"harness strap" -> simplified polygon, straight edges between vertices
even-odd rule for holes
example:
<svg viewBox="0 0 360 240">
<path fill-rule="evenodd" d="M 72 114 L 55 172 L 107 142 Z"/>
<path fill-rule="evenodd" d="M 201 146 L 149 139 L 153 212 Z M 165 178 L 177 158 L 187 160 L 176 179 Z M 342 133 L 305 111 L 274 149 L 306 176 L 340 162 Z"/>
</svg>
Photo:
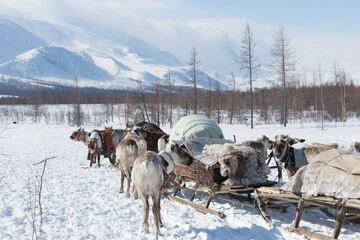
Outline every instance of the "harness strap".
<svg viewBox="0 0 360 240">
<path fill-rule="evenodd" d="M 268 160 L 267 164 L 268 166 L 271 160 L 274 156 L 274 152 L 272 151 L 271 151 L 268 156 L 267 158 Z"/>
<path fill-rule="evenodd" d="M 292 170 L 293 174 L 296 174 L 297 171 L 295 165 L 295 160 L 294 149 L 293 147 L 289 147 L 289 150 L 288 155 L 285 161 L 285 167 L 289 167 Z"/>
</svg>

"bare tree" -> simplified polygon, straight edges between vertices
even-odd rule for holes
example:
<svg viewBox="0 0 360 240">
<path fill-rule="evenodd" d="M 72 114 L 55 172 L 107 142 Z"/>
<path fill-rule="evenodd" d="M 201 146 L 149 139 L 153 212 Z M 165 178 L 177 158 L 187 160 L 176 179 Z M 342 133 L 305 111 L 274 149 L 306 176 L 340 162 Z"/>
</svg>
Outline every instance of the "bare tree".
<svg viewBox="0 0 360 240">
<path fill-rule="evenodd" d="M 217 123 L 220 124 L 221 122 L 221 93 L 220 84 L 218 80 L 216 78 L 216 105 L 217 119 Z"/>
<path fill-rule="evenodd" d="M 145 95 L 144 84 L 141 78 L 139 76 L 139 79 L 137 81 L 137 90 L 135 91 L 135 95 L 137 99 L 138 109 L 140 110 L 142 118 L 142 120 L 149 122 L 150 122 L 149 118 L 148 109 L 147 103 Z"/>
<path fill-rule="evenodd" d="M 160 125 L 160 111 L 162 107 L 162 98 L 161 87 L 160 78 L 158 75 L 158 83 L 155 88 L 156 106 L 156 123 L 159 127 Z"/>
<path fill-rule="evenodd" d="M 171 69 L 169 68 L 166 78 L 167 84 L 168 84 L 169 94 L 169 99 L 170 109 L 169 118 L 170 128 L 172 128 L 173 120 L 173 79 L 171 77 Z"/>
<path fill-rule="evenodd" d="M 319 83 L 320 87 L 320 93 L 321 111 L 321 126 L 322 132 L 324 129 L 324 125 L 325 113 L 325 109 L 324 96 L 322 75 L 321 65 L 322 64 L 318 63 L 317 72 L 317 79 Z"/>
<path fill-rule="evenodd" d="M 201 64 L 201 61 L 200 61 L 198 52 L 195 47 L 194 45 L 190 53 L 189 68 L 189 78 L 193 85 L 193 92 L 194 110 L 194 114 L 197 114 L 198 97 L 197 88 L 197 84 L 199 73 L 199 68 Z"/>
<path fill-rule="evenodd" d="M 84 114 L 81 108 L 81 98 L 80 89 L 78 85 L 78 79 L 76 75 L 74 76 L 75 80 L 75 87 L 73 93 L 73 99 L 74 103 L 72 109 L 72 124 L 77 125 L 75 126 L 81 127 L 81 126 L 83 122 L 83 116 Z"/>
<path fill-rule="evenodd" d="M 347 78 L 346 74 L 344 70 L 342 70 L 340 74 L 339 82 L 340 84 L 340 96 L 341 110 L 342 122 L 346 122 L 347 120 L 347 113 L 346 96 L 346 90 Z"/>
<path fill-rule="evenodd" d="M 212 77 L 210 77 L 208 78 L 209 82 L 209 89 L 207 91 L 207 105 L 206 114 L 208 118 L 211 118 L 212 114 L 212 106 L 213 98 L 212 100 L 213 96 L 212 84 L 213 80 Z"/>
<path fill-rule="evenodd" d="M 257 58 L 255 55 L 255 48 L 256 44 L 254 42 L 253 34 L 250 27 L 249 23 L 247 21 L 245 28 L 241 41 L 240 58 L 241 59 L 237 62 L 240 64 L 240 69 L 245 73 L 244 77 L 248 79 L 250 95 L 250 99 L 251 121 L 251 129 L 253 129 L 253 122 L 254 106 L 253 83 L 254 79 L 254 75 L 260 66 L 257 62 Z"/>
<path fill-rule="evenodd" d="M 231 88 L 232 86 L 231 93 L 231 102 L 230 119 L 230 124 L 234 123 L 233 122 L 235 106 L 236 94 L 236 79 L 234 74 L 232 72 L 231 74 L 232 79 L 231 84 Z"/>
<path fill-rule="evenodd" d="M 36 239 L 37 240 L 42 238 L 43 216 L 42 200 L 43 182 L 44 175 L 46 167 L 47 159 L 48 158 L 45 158 L 43 166 L 41 175 L 37 174 L 30 179 L 28 180 L 29 186 L 29 200 L 30 218 L 30 222 L 32 225 L 32 239 Z M 37 208 L 38 210 L 40 212 L 37 212 Z"/>
<path fill-rule="evenodd" d="M 281 27 L 277 30 L 273 39 L 272 49 L 271 51 L 272 59 L 270 65 L 274 74 L 275 80 L 281 84 L 282 90 L 281 113 L 281 122 L 285 128 L 288 121 L 287 117 L 288 113 L 287 98 L 287 87 L 288 81 L 293 77 L 291 76 L 295 71 L 295 62 L 296 64 L 295 55 L 295 51 L 291 48 L 290 44 L 290 40 L 285 31 L 284 26 L 279 26 Z"/>
</svg>

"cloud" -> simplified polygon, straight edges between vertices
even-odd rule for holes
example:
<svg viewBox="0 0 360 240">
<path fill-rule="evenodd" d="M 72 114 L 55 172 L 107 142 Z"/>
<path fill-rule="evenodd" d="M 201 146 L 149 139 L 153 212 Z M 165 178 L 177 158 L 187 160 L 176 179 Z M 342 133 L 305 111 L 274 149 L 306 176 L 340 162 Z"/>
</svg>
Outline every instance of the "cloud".
<svg viewBox="0 0 360 240">
<path fill-rule="evenodd" d="M 186 4 L 179 0 L 60 0 L 1 0 L 0 5 L 0 15 L 34 19 L 55 23 L 64 23 L 74 25 L 103 36 L 112 40 L 121 40 L 125 34 L 147 41 L 159 49 L 169 51 L 187 62 L 192 46 L 196 46 L 204 68 L 222 72 L 226 74 L 238 71 L 237 66 L 234 60 L 234 56 L 238 51 L 245 24 L 249 20 L 257 46 L 256 51 L 263 65 L 269 61 L 270 49 L 274 32 L 279 27 L 254 19 L 250 19 L 218 17 L 202 17 L 194 14 L 198 9 L 186 12 Z M 314 25 L 310 27 L 304 25 L 296 26 L 287 26 L 285 21 L 285 26 L 289 32 L 291 42 L 302 65 L 307 68 L 314 69 L 317 61 L 322 61 L 324 68 L 330 68 L 329 63 L 335 59 L 349 71 L 357 75 L 359 71 L 354 60 L 359 57 L 355 54 L 360 52 L 358 45 L 360 38 L 352 35 L 340 36 L 333 34 L 321 35 L 321 26 Z M 187 17 L 181 20 L 178 16 L 183 13 Z"/>
</svg>

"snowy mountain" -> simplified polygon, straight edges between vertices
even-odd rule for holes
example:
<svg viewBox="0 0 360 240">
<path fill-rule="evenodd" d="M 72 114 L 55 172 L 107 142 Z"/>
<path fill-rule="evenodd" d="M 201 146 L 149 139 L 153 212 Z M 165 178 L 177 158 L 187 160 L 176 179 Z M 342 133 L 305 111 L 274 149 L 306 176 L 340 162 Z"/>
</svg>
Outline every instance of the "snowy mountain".
<svg viewBox="0 0 360 240">
<path fill-rule="evenodd" d="M 113 76 L 109 73 L 92 62 L 90 56 L 83 56 L 67 50 L 64 48 L 51 46 L 49 47 L 42 47 L 36 48 L 18 56 L 13 60 L 0 65 L 0 72 L 6 75 L 12 75 L 26 78 L 37 79 L 35 78 L 45 79 L 49 77 L 61 79 L 74 79 L 75 76 L 82 79 L 105 80 L 112 80 Z"/>
<path fill-rule="evenodd" d="M 190 82 L 187 77 L 188 68 L 186 63 L 169 52 L 163 51 L 142 40 L 125 35 L 120 32 L 111 40 L 77 27 L 71 26 L 60 26 L 42 22 L 18 20 L 19 25 L 9 20 L 0 20 L 0 37 L 1 49 L 0 62 L 0 75 L 4 80 L 2 84 L 8 83 L 12 81 L 15 86 L 19 84 L 19 80 L 28 83 L 46 85 L 74 85 L 76 78 L 80 87 L 92 87 L 108 89 L 132 89 L 138 87 L 135 80 L 142 79 L 146 85 L 165 84 L 165 79 L 170 68 L 172 78 L 176 86 L 191 86 Z M 208 88 L 210 78 L 214 87 L 216 80 L 205 72 L 200 72 L 198 86 L 202 88 Z M 227 89 L 227 85 L 219 82 L 220 89 Z"/>
<path fill-rule="evenodd" d="M 30 50 L 35 48 L 44 46 L 48 46 L 48 43 L 40 38 L 19 25 L 11 21 L 4 19 L 0 18 L 0 64 L 14 59 L 20 54 L 22 54 Z"/>
</svg>

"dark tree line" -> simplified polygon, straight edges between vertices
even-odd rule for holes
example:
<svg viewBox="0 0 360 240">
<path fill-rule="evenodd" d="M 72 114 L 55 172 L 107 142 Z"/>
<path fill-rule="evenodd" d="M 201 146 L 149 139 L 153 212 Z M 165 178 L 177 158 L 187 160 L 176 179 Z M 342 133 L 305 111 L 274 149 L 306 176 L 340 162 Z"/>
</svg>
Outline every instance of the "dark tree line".
<svg viewBox="0 0 360 240">
<path fill-rule="evenodd" d="M 81 125 L 86 117 L 81 109 L 81 104 L 103 104 L 101 116 L 103 121 L 114 121 L 115 108 L 128 121 L 150 121 L 160 125 L 173 124 L 174 120 L 193 113 L 193 89 L 172 87 L 172 92 L 166 85 L 162 86 L 158 84 L 153 87 L 152 91 L 146 92 L 137 90 L 125 92 L 100 90 L 96 93 L 86 93 L 75 87 L 69 95 L 64 95 L 60 92 L 56 94 L 35 90 L 28 96 L 15 98 L 9 97 L 0 99 L 2 105 L 20 104 L 29 105 L 34 115 L 34 123 L 46 110 L 46 104 L 69 104 L 73 105 L 73 111 L 68 113 L 68 123 L 74 125 Z M 283 103 L 282 86 L 256 89 L 252 92 L 235 90 L 222 91 L 218 89 L 198 91 L 197 114 L 204 114 L 218 122 L 233 124 L 240 123 L 251 124 L 251 107 L 254 106 L 255 124 L 282 123 L 283 115 L 282 116 Z M 292 84 L 287 87 L 288 122 L 316 121 L 335 122 L 344 122 L 349 117 L 360 117 L 360 88 L 349 81 L 345 85 L 335 82 L 318 85 L 310 84 L 306 85 Z"/>
</svg>

